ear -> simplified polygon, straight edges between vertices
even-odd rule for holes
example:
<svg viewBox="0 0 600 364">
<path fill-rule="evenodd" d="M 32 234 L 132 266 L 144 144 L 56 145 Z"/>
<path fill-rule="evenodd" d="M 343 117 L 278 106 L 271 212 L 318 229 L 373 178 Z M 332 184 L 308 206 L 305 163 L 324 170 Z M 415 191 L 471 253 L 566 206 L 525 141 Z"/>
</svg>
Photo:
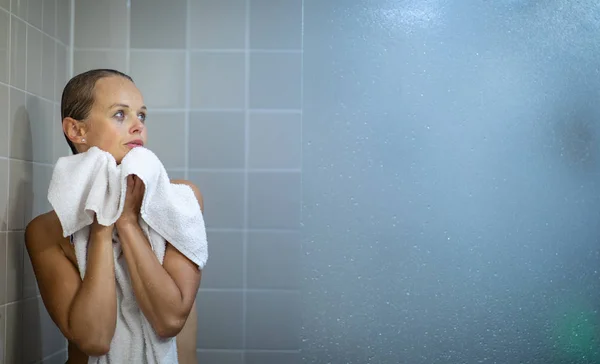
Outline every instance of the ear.
<svg viewBox="0 0 600 364">
<path fill-rule="evenodd" d="M 69 140 L 75 144 L 82 144 L 85 137 L 86 131 L 86 127 L 85 123 L 76 120 L 70 117 L 64 118 L 62 123 L 63 131 Z"/>
</svg>

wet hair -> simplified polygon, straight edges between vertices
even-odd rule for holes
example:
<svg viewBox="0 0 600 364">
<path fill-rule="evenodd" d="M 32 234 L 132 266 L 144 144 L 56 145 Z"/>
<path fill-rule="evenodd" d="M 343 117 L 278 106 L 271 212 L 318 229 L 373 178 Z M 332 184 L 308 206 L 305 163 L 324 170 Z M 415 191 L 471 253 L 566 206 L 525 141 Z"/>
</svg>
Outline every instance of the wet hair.
<svg viewBox="0 0 600 364">
<path fill-rule="evenodd" d="M 89 115 L 95 100 L 95 93 L 94 93 L 96 82 L 101 79 L 107 77 L 116 76 L 125 78 L 133 82 L 131 77 L 119 71 L 112 69 L 93 69 L 77 75 L 70 79 L 64 88 L 62 93 L 61 104 L 61 126 L 63 120 L 67 117 L 80 121 L 85 120 Z M 65 133 L 65 138 L 73 154 L 78 154 L 77 150 L 74 145 Z"/>
</svg>

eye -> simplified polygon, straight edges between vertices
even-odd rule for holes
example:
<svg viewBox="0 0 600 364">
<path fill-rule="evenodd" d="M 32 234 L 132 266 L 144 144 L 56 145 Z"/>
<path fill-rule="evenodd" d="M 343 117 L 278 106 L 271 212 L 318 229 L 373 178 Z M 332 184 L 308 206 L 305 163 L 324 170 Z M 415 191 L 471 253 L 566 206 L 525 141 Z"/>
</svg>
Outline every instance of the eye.
<svg viewBox="0 0 600 364">
<path fill-rule="evenodd" d="M 146 120 L 146 114 L 144 113 L 139 113 L 138 116 L 139 120 L 143 122 L 147 121 Z"/>
<path fill-rule="evenodd" d="M 125 115 L 124 111 L 122 110 L 120 110 L 116 112 L 114 116 L 116 118 L 119 120 L 120 120 L 124 119 Z"/>
</svg>

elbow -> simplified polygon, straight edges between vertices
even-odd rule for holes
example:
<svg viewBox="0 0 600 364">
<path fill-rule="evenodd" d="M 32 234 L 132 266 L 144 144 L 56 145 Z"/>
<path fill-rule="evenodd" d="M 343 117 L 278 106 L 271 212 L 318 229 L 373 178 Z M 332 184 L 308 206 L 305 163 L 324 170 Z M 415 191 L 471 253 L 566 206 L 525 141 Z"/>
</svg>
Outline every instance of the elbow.
<svg viewBox="0 0 600 364">
<path fill-rule="evenodd" d="M 185 317 L 174 317 L 167 320 L 165 320 L 159 324 L 155 325 L 156 334 L 160 337 L 164 339 L 171 338 L 176 336 L 180 333 L 184 326 L 186 321 Z"/>
<path fill-rule="evenodd" d="M 76 343 L 78 347 L 84 354 L 88 356 L 95 357 L 106 355 L 110 350 L 110 342 L 108 341 L 100 342 L 102 341 L 98 341 L 94 342 L 90 341 L 88 342 L 84 342 Z"/>
</svg>

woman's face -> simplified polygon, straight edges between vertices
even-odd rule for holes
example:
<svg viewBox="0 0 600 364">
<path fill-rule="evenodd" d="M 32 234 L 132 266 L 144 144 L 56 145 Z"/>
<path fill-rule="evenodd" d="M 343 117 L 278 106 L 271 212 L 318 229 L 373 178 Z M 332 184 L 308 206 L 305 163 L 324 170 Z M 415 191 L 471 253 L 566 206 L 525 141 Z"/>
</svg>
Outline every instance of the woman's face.
<svg viewBox="0 0 600 364">
<path fill-rule="evenodd" d="M 109 153 L 115 158 L 116 162 L 120 163 L 127 153 L 133 148 L 146 145 L 147 139 L 147 133 L 145 125 L 146 111 L 142 95 L 132 81 L 119 76 L 109 76 L 97 81 L 95 87 L 95 100 L 87 119 L 81 124 L 83 129 L 77 147 L 80 152 L 84 152 L 94 146 Z"/>
</svg>

